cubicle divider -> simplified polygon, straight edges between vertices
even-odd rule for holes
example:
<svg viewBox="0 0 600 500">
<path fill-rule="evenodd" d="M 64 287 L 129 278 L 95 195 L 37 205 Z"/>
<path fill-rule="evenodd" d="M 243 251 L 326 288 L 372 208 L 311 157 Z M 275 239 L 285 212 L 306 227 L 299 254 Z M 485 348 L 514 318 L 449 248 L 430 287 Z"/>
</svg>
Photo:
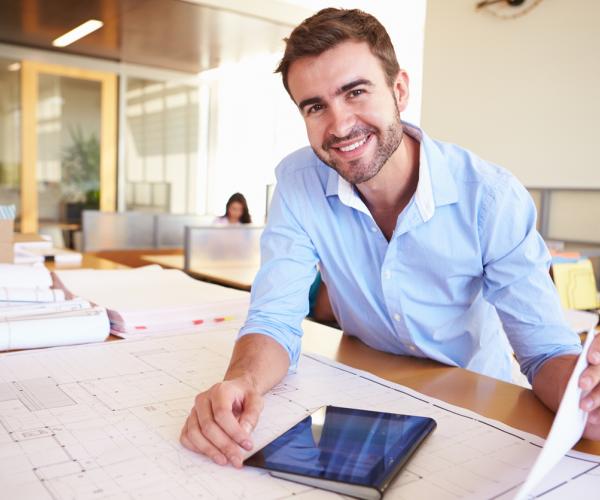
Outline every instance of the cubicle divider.
<svg viewBox="0 0 600 500">
<path fill-rule="evenodd" d="M 205 268 L 213 268 L 217 266 L 225 268 L 257 268 L 260 264 L 260 240 L 264 227 L 255 225 L 223 226 L 186 226 L 184 242 L 184 271 L 192 272 Z"/>
<path fill-rule="evenodd" d="M 600 288 L 600 189 L 548 188 L 528 188 L 536 206 L 538 214 L 537 229 L 549 246 L 558 250 L 577 251 L 583 256 L 589 258 L 592 263 L 598 288 Z"/>
<path fill-rule="evenodd" d="M 536 206 L 538 214 L 538 229 L 545 240 L 554 240 L 564 242 L 568 244 L 576 244 L 600 246 L 600 189 L 528 188 Z"/>
<path fill-rule="evenodd" d="M 167 214 L 161 214 L 142 212 L 105 212 L 94 210 L 85 210 L 82 214 L 82 249 L 86 252 L 109 250 L 170 248 L 182 248 L 184 244 L 184 229 L 186 225 L 200 224 L 207 223 L 212 217 L 193 215 Z"/>
</svg>

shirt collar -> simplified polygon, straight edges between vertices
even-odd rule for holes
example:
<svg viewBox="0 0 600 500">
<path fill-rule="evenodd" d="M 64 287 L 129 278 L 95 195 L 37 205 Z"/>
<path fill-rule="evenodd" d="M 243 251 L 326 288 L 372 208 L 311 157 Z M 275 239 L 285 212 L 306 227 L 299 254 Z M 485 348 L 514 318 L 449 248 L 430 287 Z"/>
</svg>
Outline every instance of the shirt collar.
<svg viewBox="0 0 600 500">
<path fill-rule="evenodd" d="M 436 207 L 456 202 L 458 197 L 456 184 L 449 170 L 445 158 L 436 143 L 432 140 L 419 128 L 407 122 L 403 122 L 405 132 L 420 143 L 420 153 L 419 178 L 414 200 L 424 223 L 433 217 Z M 355 187 L 343 178 L 334 170 L 330 168 L 327 181 L 326 196 L 337 195 L 341 202 L 370 216 L 370 212 L 356 191 Z"/>
</svg>

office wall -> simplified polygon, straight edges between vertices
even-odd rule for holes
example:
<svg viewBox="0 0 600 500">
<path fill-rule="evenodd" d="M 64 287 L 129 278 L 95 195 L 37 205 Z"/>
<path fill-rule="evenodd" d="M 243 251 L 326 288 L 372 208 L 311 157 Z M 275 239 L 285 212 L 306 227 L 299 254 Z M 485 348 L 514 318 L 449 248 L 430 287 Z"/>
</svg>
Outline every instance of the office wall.
<svg viewBox="0 0 600 500">
<path fill-rule="evenodd" d="M 533 187 L 600 187 L 600 150 L 598 143 L 600 112 L 600 3 L 596 0 L 545 0 L 523 17 L 504 21 L 484 12 L 475 12 L 476 0 L 428 0 L 426 17 L 423 80 L 422 124 L 432 136 L 466 146 L 487 159 L 501 164 L 511 170 L 525 185 Z"/>
</svg>

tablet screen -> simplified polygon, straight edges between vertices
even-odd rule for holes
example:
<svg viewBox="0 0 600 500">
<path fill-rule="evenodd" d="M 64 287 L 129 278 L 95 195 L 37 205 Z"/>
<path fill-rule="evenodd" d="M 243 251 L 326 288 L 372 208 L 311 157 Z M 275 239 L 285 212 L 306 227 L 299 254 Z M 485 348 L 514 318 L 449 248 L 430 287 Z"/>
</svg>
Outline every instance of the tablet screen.
<svg viewBox="0 0 600 500">
<path fill-rule="evenodd" d="M 321 408 L 303 420 L 255 454 L 246 460 L 245 464 L 270 470 L 369 486 L 378 483 L 408 458 L 418 444 L 435 426 L 435 422 L 430 418 L 328 406 Z"/>
</svg>

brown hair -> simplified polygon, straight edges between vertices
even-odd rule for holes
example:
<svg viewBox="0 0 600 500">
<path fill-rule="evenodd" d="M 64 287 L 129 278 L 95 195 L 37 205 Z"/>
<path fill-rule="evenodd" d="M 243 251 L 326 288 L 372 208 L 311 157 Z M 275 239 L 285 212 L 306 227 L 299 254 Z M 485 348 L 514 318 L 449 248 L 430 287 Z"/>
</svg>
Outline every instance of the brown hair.
<svg viewBox="0 0 600 500">
<path fill-rule="evenodd" d="M 284 55 L 275 72 L 281 72 L 284 86 L 291 97 L 287 80 L 289 68 L 294 61 L 307 56 L 317 56 L 343 42 L 348 40 L 362 42 L 367 42 L 373 55 L 380 60 L 388 85 L 392 87 L 400 69 L 392 43 L 386 30 L 374 16 L 357 9 L 346 9 L 326 8 L 306 19 L 294 29 L 288 38 L 284 39 L 286 46 Z"/>
<path fill-rule="evenodd" d="M 243 224 L 247 224 L 252 222 L 248 207 L 247 202 L 245 198 L 241 193 L 238 192 L 231 195 L 226 204 L 226 208 L 225 212 L 224 217 L 227 217 L 230 205 L 237 203 L 241 204 L 243 208 L 243 212 L 239 222 Z"/>
</svg>

